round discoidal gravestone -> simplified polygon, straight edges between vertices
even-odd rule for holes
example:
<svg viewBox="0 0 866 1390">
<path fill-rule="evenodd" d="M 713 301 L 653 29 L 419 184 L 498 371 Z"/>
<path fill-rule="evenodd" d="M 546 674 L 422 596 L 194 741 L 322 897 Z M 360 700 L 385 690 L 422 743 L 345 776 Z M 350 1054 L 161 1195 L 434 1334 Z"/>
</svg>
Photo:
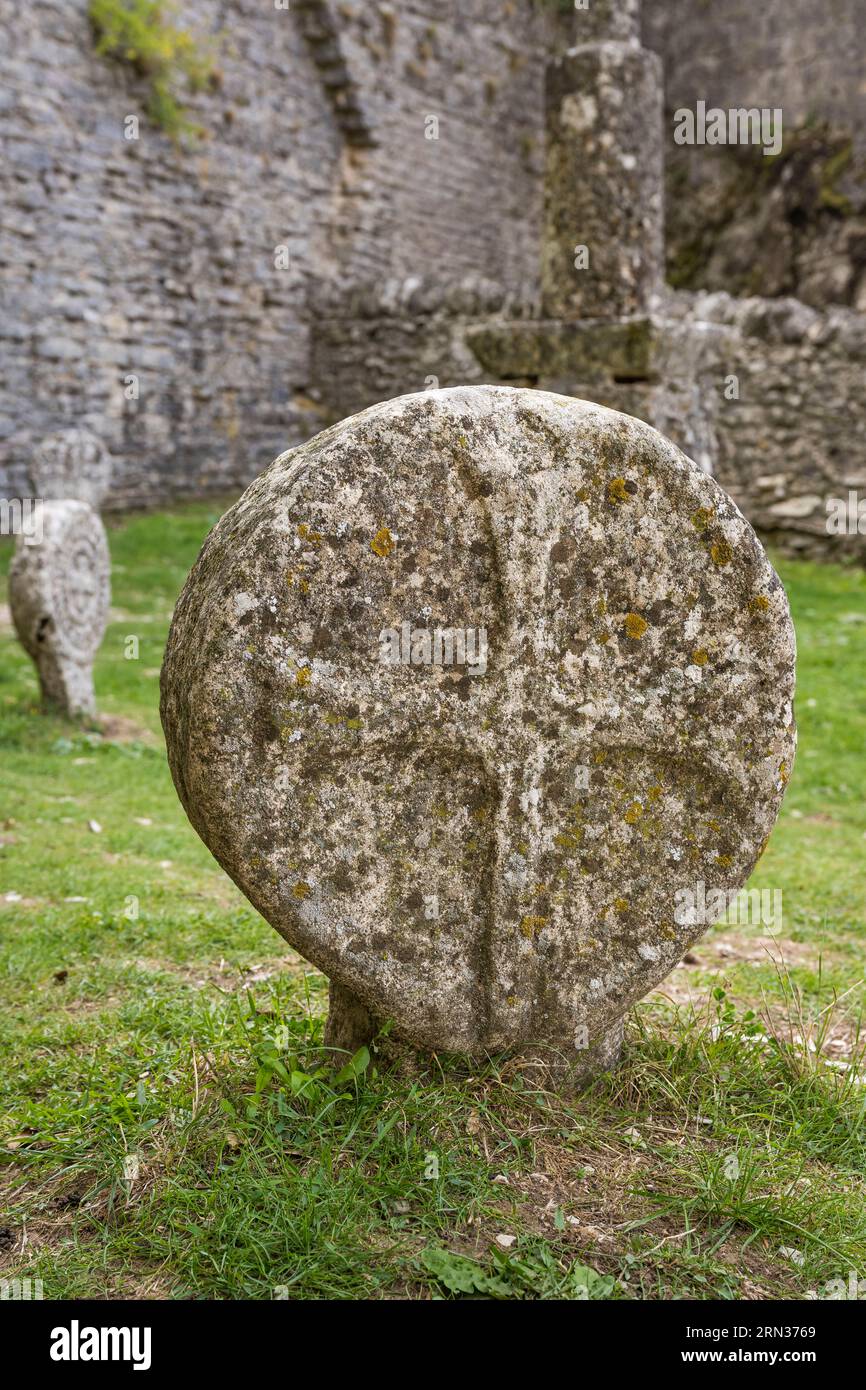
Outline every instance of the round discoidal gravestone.
<svg viewBox="0 0 866 1390">
<path fill-rule="evenodd" d="M 92 664 L 105 631 L 110 603 L 110 561 L 105 531 L 98 514 L 85 502 L 74 500 L 37 503 L 40 525 L 32 538 L 19 537 L 9 576 L 10 610 L 19 639 L 36 664 L 44 702 L 70 716 L 95 713 Z"/>
<path fill-rule="evenodd" d="M 211 532 L 176 607 L 162 674 L 162 716 L 175 785 L 195 829 L 252 903 L 291 944 L 332 979 L 328 1042 L 353 1048 L 381 1018 L 416 1045 L 475 1054 L 507 1048 L 556 1052 L 584 1076 L 616 1060 L 625 1010 L 661 981 L 708 924 L 707 895 L 739 889 L 749 875 L 773 826 L 793 759 L 794 638 L 785 593 L 750 526 L 717 483 L 645 423 L 586 402 L 530 390 L 471 386 L 407 396 L 370 408 L 276 459 Z"/>
</svg>

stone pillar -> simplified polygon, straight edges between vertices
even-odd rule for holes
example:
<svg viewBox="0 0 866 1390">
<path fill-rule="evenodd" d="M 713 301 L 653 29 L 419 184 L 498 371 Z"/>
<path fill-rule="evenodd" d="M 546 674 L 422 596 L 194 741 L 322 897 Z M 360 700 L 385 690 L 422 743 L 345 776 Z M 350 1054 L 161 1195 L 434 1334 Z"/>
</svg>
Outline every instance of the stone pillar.
<svg viewBox="0 0 866 1390">
<path fill-rule="evenodd" d="M 573 38 L 575 45 L 607 41 L 627 42 L 636 45 L 640 42 L 642 0 L 575 0 Z"/>
<path fill-rule="evenodd" d="M 546 81 L 547 146 L 545 184 L 545 226 L 542 253 L 542 297 L 544 318 L 563 320 L 633 316 L 646 313 L 651 293 L 660 285 L 663 273 L 663 106 L 662 65 L 658 56 L 639 46 L 639 5 L 590 0 L 590 10 L 576 12 L 577 45 L 549 65 Z"/>
<path fill-rule="evenodd" d="M 370 1043 L 381 1025 L 368 1010 L 361 1000 L 349 990 L 332 979 L 329 983 L 329 1009 L 324 1038 L 327 1063 L 339 1067 L 343 1060 L 335 1054 L 341 1052 L 353 1054 L 361 1047 Z"/>
</svg>

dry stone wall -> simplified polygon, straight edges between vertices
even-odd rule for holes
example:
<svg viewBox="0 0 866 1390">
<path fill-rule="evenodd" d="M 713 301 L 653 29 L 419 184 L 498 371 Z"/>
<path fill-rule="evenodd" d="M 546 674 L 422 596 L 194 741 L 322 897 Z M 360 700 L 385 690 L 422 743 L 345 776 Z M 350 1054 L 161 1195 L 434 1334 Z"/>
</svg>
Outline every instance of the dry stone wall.
<svg viewBox="0 0 866 1390">
<path fill-rule="evenodd" d="M 96 56 L 83 0 L 0 0 L 0 72 L 2 243 L 0 254 L 0 496 L 28 495 L 41 442 L 61 429 L 88 428 L 112 454 L 111 508 L 239 489 L 279 451 L 310 438 L 321 426 L 383 399 L 432 386 L 498 382 L 570 392 L 645 418 L 720 477 L 755 524 L 798 548 L 861 557 L 863 536 L 827 532 L 826 509 L 866 474 L 862 309 L 866 294 L 866 217 L 852 181 L 865 147 L 866 111 L 859 75 L 866 14 L 855 0 L 835 0 L 831 24 L 803 2 L 714 7 L 600 0 L 582 13 L 546 0 L 372 0 L 294 0 L 287 11 L 253 0 L 182 0 L 181 20 L 203 38 L 220 34 L 217 81 L 189 102 L 208 138 L 181 149 L 143 118 L 138 140 L 124 140 L 124 119 L 145 109 L 146 89 L 128 66 Z M 799 135 L 777 161 L 704 148 L 677 165 L 670 111 L 695 102 L 779 104 Z M 667 158 L 667 277 L 685 288 L 734 292 L 669 295 L 664 288 L 660 151 Z M 570 253 L 587 242 L 592 270 L 572 273 Z"/>
<path fill-rule="evenodd" d="M 192 115 L 208 132 L 201 144 L 179 149 L 142 116 L 139 140 L 124 139 L 124 118 L 144 111 L 146 88 L 129 67 L 95 55 L 85 0 L 0 0 L 0 76 L 2 237 L 0 343 L 0 494 L 30 491 L 29 461 L 42 436 L 73 425 L 91 428 L 113 454 L 115 479 L 108 506 L 147 504 L 236 487 L 252 478 L 276 452 L 313 434 L 323 421 L 323 383 L 312 374 L 310 344 L 314 287 L 427 273 L 448 282 L 483 267 L 514 289 L 537 277 L 537 234 L 540 223 L 543 53 L 559 17 L 549 6 L 481 0 L 406 4 L 293 4 L 287 12 L 256 0 L 182 0 L 179 20 L 201 37 L 220 35 L 217 84 L 190 99 Z M 439 140 L 424 137 L 431 115 L 439 121 Z M 287 268 L 274 267 L 277 247 L 286 247 Z"/>
<path fill-rule="evenodd" d="M 840 303 L 866 310 L 866 89 L 862 77 L 866 46 L 866 9 L 860 0 L 836 0 L 817 6 L 809 0 L 733 0 L 721 7 L 695 3 L 691 0 L 644 0 L 642 39 L 664 59 L 666 111 L 667 259 L 669 278 L 679 288 L 721 290 L 740 295 L 793 295 L 817 307 Z M 749 148 L 677 146 L 673 139 L 673 113 L 679 108 L 693 109 L 699 99 L 716 108 L 781 108 L 785 145 L 777 158 L 769 160 Z"/>
</svg>

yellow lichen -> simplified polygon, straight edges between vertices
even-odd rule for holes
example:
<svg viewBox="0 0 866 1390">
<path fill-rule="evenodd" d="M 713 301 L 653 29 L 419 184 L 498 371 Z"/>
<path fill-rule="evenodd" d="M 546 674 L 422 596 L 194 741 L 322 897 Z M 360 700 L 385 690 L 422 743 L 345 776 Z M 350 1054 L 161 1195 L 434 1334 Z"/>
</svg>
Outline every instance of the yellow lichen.
<svg viewBox="0 0 866 1390">
<path fill-rule="evenodd" d="M 578 829 L 571 831 L 560 832 L 553 837 L 554 842 L 558 847 L 571 850 L 579 848 L 580 846 L 583 831 Z"/>
<path fill-rule="evenodd" d="M 295 678 L 296 684 L 303 687 L 310 683 L 312 673 L 310 666 L 302 666 L 297 669 Z"/>
<path fill-rule="evenodd" d="M 645 619 L 636 613 L 629 613 L 626 617 L 624 623 L 625 631 L 628 637 L 634 640 L 640 640 L 643 636 L 647 629 L 648 625 Z"/>
<path fill-rule="evenodd" d="M 640 820 L 644 813 L 644 809 L 643 804 L 639 801 L 633 801 L 625 813 L 624 818 L 626 823 L 631 825 L 635 824 Z"/>
<path fill-rule="evenodd" d="M 299 881 L 292 887 L 292 895 L 297 899 L 302 901 L 308 897 L 312 891 L 310 884 L 304 881 Z"/>
<path fill-rule="evenodd" d="M 783 785 L 786 785 L 789 779 L 789 774 L 786 762 L 782 761 L 779 767 L 779 775 Z"/>
<path fill-rule="evenodd" d="M 291 588 L 297 583 L 298 587 L 303 594 L 309 592 L 309 581 L 305 578 L 295 574 L 293 571 L 289 570 L 286 573 L 286 578 L 287 586 Z"/>
<path fill-rule="evenodd" d="M 371 549 L 378 557 L 384 558 L 391 554 L 395 545 L 394 539 L 387 527 L 381 527 L 369 545 Z"/>
<path fill-rule="evenodd" d="M 297 529 L 297 533 L 300 538 L 312 544 L 317 545 L 321 543 L 322 537 L 320 533 L 312 531 L 306 523 L 300 523 Z"/>
<path fill-rule="evenodd" d="M 628 911 L 630 905 L 626 899 L 622 898 L 618 898 L 613 902 L 614 910 L 618 913 L 623 913 Z"/>
<path fill-rule="evenodd" d="M 714 513 L 713 509 L 701 507 L 694 513 L 690 519 L 693 526 L 697 531 L 701 532 L 705 531 Z"/>
<path fill-rule="evenodd" d="M 769 599 L 764 595 L 756 595 L 750 601 L 748 606 L 749 612 L 755 615 L 765 612 L 769 609 Z"/>
<path fill-rule="evenodd" d="M 710 554 L 714 564 L 720 567 L 728 565 L 733 560 L 733 551 L 727 541 L 723 540 L 714 543 L 710 549 Z"/>
<path fill-rule="evenodd" d="M 691 660 L 694 665 L 703 666 L 707 664 L 709 657 L 707 650 L 702 648 L 699 648 L 692 652 Z"/>
<path fill-rule="evenodd" d="M 533 941 L 537 940 L 543 927 L 547 924 L 548 918 L 544 916 L 530 914 L 524 916 L 520 925 L 520 933 L 528 940 Z"/>
<path fill-rule="evenodd" d="M 623 503 L 629 500 L 629 493 L 626 487 L 625 479 L 621 478 L 614 478 L 608 483 L 607 492 L 608 501 L 613 504 Z"/>
</svg>

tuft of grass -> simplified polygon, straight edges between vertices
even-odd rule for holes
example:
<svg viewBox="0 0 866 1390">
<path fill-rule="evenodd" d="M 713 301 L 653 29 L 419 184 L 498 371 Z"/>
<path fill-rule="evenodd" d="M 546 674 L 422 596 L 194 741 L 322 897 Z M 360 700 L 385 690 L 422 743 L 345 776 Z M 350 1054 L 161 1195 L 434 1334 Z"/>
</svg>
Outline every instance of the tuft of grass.
<svg viewBox="0 0 866 1390">
<path fill-rule="evenodd" d="M 97 53 L 127 64 L 148 84 L 147 112 L 152 121 L 176 141 L 184 137 L 204 135 L 203 128 L 190 120 L 179 91 L 185 85 L 190 91 L 198 92 L 217 82 L 219 77 L 213 40 L 206 44 L 173 22 L 174 7 L 163 0 L 89 0 L 88 14 L 95 36 Z"/>
</svg>

